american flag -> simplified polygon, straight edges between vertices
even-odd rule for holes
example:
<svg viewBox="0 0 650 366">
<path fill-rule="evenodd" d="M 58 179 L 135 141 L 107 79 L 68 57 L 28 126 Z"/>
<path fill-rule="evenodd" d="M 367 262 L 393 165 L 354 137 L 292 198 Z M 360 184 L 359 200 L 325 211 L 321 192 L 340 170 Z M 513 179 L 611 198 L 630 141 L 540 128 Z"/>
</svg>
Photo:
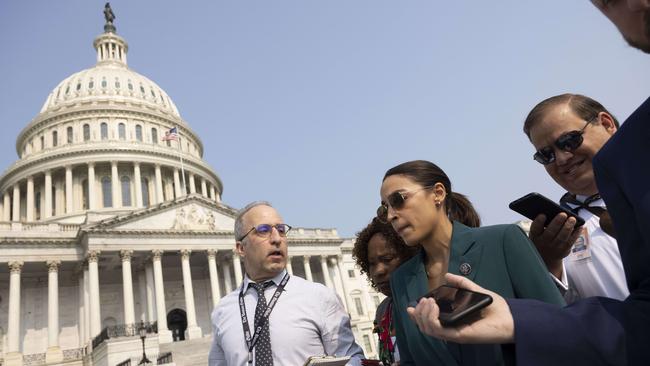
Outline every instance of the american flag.
<svg viewBox="0 0 650 366">
<path fill-rule="evenodd" d="M 165 132 L 165 134 L 162 138 L 163 141 L 168 141 L 172 140 L 174 141 L 178 140 L 178 134 L 177 127 L 175 127 Z"/>
</svg>

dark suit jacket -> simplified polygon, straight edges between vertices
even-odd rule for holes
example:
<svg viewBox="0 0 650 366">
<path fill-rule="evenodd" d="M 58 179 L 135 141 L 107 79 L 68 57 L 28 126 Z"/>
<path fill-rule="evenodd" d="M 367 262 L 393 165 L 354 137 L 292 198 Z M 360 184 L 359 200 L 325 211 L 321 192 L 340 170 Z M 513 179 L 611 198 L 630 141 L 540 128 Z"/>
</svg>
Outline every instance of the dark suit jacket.
<svg viewBox="0 0 650 366">
<path fill-rule="evenodd" d="M 449 273 L 460 274 L 461 264 L 466 270 L 470 265 L 471 271 L 465 275 L 480 285 L 507 297 L 533 298 L 556 304 L 564 304 L 562 297 L 551 279 L 537 252 L 521 229 L 515 225 L 504 225 L 470 228 L 454 221 L 451 242 L 451 250 L 448 269 Z M 407 305 L 428 292 L 428 281 L 424 266 L 424 252 L 422 251 L 394 271 L 391 277 L 391 286 L 393 297 L 396 334 L 402 365 L 498 365 L 503 363 L 500 347 L 493 345 L 461 345 L 445 343 L 421 333 L 406 312 Z"/>
<path fill-rule="evenodd" d="M 575 303 L 563 310 L 542 304 L 512 300 L 508 300 L 515 322 L 516 357 L 519 365 L 650 365 L 650 98 L 635 111 L 594 158 L 594 168 L 599 191 L 603 197 L 614 222 L 618 243 L 630 293 L 629 297 L 623 301 L 601 298 L 591 298 Z"/>
</svg>

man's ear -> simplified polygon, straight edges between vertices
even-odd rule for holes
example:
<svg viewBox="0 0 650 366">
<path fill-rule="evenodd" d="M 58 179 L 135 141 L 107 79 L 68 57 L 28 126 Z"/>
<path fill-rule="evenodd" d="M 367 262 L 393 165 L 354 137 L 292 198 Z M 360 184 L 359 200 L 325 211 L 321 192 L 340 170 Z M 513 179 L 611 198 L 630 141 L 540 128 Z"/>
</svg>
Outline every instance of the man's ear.
<svg viewBox="0 0 650 366">
<path fill-rule="evenodd" d="M 243 257 L 245 256 L 243 248 L 243 243 L 240 241 L 236 241 L 236 244 L 234 252 L 241 257 Z"/>
<path fill-rule="evenodd" d="M 613 117 L 609 114 L 605 112 L 600 112 L 598 117 L 599 117 L 600 124 L 604 127 L 609 134 L 612 135 L 616 132 L 618 128 L 617 127 Z"/>
</svg>

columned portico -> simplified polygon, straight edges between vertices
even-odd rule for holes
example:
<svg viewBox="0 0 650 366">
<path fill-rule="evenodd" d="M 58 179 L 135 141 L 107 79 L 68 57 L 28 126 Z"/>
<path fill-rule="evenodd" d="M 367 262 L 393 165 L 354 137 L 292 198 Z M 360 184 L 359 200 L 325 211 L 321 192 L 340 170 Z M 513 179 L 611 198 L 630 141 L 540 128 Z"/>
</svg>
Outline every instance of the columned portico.
<svg viewBox="0 0 650 366">
<path fill-rule="evenodd" d="M 212 302 L 212 306 L 215 307 L 217 306 L 220 298 L 221 298 L 220 289 L 219 278 L 217 270 L 216 262 L 217 250 L 208 250 L 207 253 L 209 271 L 211 290 Z"/>
<path fill-rule="evenodd" d="M 167 326 L 167 315 L 166 311 L 164 286 L 162 268 L 161 260 L 163 254 L 163 250 L 152 250 L 152 256 L 154 277 L 156 298 L 156 302 L 158 329 L 159 343 L 172 343 L 172 335 Z"/>
<path fill-rule="evenodd" d="M 305 276 L 308 281 L 313 281 L 313 278 L 311 270 L 310 261 L 310 256 L 305 255 L 304 257 L 303 255 L 303 264 L 304 268 Z"/>
<path fill-rule="evenodd" d="M 153 272 L 153 267 L 152 263 L 146 263 L 145 266 L 146 297 L 147 315 L 147 320 L 150 322 L 154 322 L 157 318 L 156 312 L 155 297 L 155 284 Z"/>
<path fill-rule="evenodd" d="M 90 329 L 89 340 L 96 336 L 101 332 L 100 292 L 99 286 L 98 263 L 100 251 L 92 250 L 87 253 L 89 280 L 90 313 Z"/>
<path fill-rule="evenodd" d="M 61 262 L 58 260 L 51 260 L 46 262 L 48 269 L 48 348 L 46 354 L 46 362 L 49 363 L 61 362 L 63 359 L 63 354 L 59 344 L 59 307 L 58 284 L 58 273 Z"/>
<path fill-rule="evenodd" d="M 135 315 L 133 293 L 132 276 L 131 263 L 131 259 L 133 252 L 132 250 L 121 250 L 120 254 L 122 265 L 123 292 L 124 314 L 124 324 L 135 324 Z"/>
<path fill-rule="evenodd" d="M 21 317 L 20 313 L 21 293 L 21 273 L 23 265 L 23 261 L 13 261 L 9 262 L 10 276 L 9 301 L 8 314 L 7 347 L 5 359 L 6 365 L 11 366 L 18 366 L 23 364 L 22 354 L 20 351 L 20 327 Z"/>
<path fill-rule="evenodd" d="M 202 335 L 201 330 L 197 324 L 193 290 L 190 262 L 191 250 L 181 250 L 182 268 L 183 279 L 187 321 L 187 335 L 189 339 L 193 339 L 200 338 Z"/>
<path fill-rule="evenodd" d="M 324 281 L 326 286 L 331 289 L 334 290 L 334 288 L 329 272 L 328 266 L 326 260 L 326 256 L 321 255 L 320 258 L 321 268 L 323 275 Z"/>
</svg>

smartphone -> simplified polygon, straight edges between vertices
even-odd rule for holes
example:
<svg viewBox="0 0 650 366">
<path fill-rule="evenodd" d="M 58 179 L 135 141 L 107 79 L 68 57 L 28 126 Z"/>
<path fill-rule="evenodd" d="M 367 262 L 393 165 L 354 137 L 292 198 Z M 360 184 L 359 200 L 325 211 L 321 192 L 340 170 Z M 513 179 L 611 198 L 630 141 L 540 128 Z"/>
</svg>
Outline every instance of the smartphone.
<svg viewBox="0 0 650 366">
<path fill-rule="evenodd" d="M 565 213 L 570 217 L 574 217 L 576 220 L 575 228 L 582 226 L 586 222 L 582 218 L 572 211 L 564 207 L 536 192 L 532 192 L 510 203 L 509 208 L 532 220 L 534 220 L 539 214 L 543 214 L 547 217 L 544 226 L 548 226 L 555 216 L 560 213 Z"/>
<path fill-rule="evenodd" d="M 471 314 L 476 313 L 493 302 L 491 295 L 463 289 L 447 285 L 442 285 L 422 297 L 431 297 L 435 299 L 440 310 L 439 319 L 443 326 L 453 325 L 464 319 Z"/>
</svg>

